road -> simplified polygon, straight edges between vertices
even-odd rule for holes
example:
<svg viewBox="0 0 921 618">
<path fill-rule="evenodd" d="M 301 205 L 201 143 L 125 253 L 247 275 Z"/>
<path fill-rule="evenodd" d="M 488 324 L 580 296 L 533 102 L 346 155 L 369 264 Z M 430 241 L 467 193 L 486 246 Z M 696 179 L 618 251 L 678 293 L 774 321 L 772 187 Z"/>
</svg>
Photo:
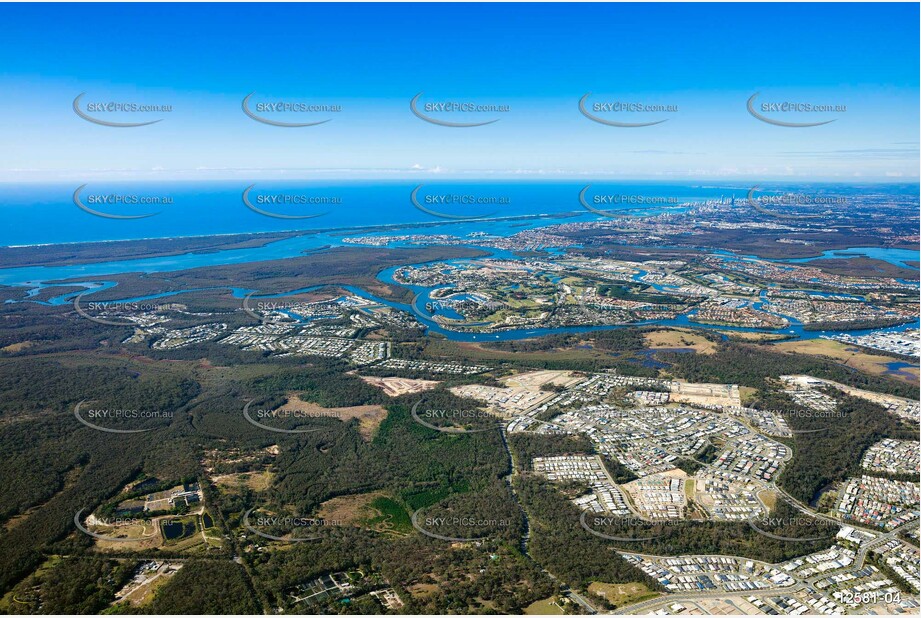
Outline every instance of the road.
<svg viewBox="0 0 921 618">
<path fill-rule="evenodd" d="M 581 606 L 590 614 L 596 614 L 597 610 L 587 599 L 561 582 L 561 580 L 537 562 L 530 554 L 528 548 L 528 542 L 530 538 L 530 523 L 527 511 L 521 503 L 513 482 L 513 478 L 517 473 L 514 456 L 508 443 L 506 430 L 504 426 L 500 430 L 502 442 L 510 461 L 510 472 L 505 478 L 516 501 L 522 513 L 524 531 L 521 541 L 522 553 L 539 566 L 546 575 L 561 585 L 561 592 L 573 601 Z"/>
<path fill-rule="evenodd" d="M 580 605 L 590 614 L 597 614 L 598 612 L 596 608 L 583 596 L 567 587 L 562 590 L 566 596 Z"/>
<path fill-rule="evenodd" d="M 530 537 L 530 523 L 527 512 L 521 503 L 513 482 L 513 478 L 517 473 L 515 463 L 515 459 L 508 443 L 506 428 L 503 425 L 500 429 L 501 440 L 509 458 L 510 466 L 509 474 L 505 478 L 511 492 L 522 514 L 523 532 L 520 544 L 520 548 L 523 554 L 529 557 L 528 544 Z"/>
<path fill-rule="evenodd" d="M 619 608 L 611 613 L 616 614 L 630 614 L 643 613 L 645 610 L 654 608 L 660 604 L 667 604 L 687 602 L 694 602 L 695 600 L 718 599 L 723 599 L 728 596 L 744 594 L 741 592 L 732 593 L 724 591 L 690 593 L 670 594 Z M 784 592 L 795 592 L 805 588 L 803 583 L 781 589 Z M 755 594 L 759 591 L 746 591 L 745 594 Z"/>
<path fill-rule="evenodd" d="M 619 608 L 613 613 L 622 614 L 630 614 L 641 613 L 661 605 L 669 605 L 676 602 L 692 602 L 697 599 L 717 599 L 740 594 L 740 592 L 716 591 L 712 592 L 667 594 L 663 596 Z M 880 546 L 893 539 L 898 538 L 899 533 L 917 526 L 917 521 L 910 521 L 888 532 L 872 531 L 877 535 L 875 539 L 861 544 L 860 548 L 856 554 L 854 563 L 847 568 L 851 570 L 859 569 L 863 567 L 869 553 L 874 548 Z M 786 587 L 759 591 L 745 591 L 749 594 L 755 594 L 769 592 L 782 592 L 787 594 L 802 590 L 808 587 L 813 588 L 818 581 L 827 577 L 829 573 L 820 573 L 804 579 L 797 578 L 794 574 L 788 574 L 797 581 L 794 585 Z M 840 521 L 818 513 L 800 502 L 772 483 L 771 488 L 775 490 L 781 495 L 792 505 L 800 511 L 814 518 L 840 525 Z M 636 554 L 646 557 L 662 557 L 646 554 Z M 768 564 L 758 561 L 754 561 L 764 565 Z"/>
</svg>

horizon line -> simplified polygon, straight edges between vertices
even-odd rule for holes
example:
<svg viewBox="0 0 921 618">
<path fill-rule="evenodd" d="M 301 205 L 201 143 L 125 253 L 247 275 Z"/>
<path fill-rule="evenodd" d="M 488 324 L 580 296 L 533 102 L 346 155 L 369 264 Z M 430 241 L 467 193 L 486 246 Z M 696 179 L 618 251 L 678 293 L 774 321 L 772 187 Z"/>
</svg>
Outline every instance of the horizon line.
<svg viewBox="0 0 921 618">
<path fill-rule="evenodd" d="M 689 182 L 701 183 L 710 182 L 766 183 L 806 183 L 810 182 L 846 184 L 860 184 L 870 182 L 877 184 L 921 184 L 921 176 L 815 176 L 809 177 L 791 176 L 756 176 L 650 177 L 646 176 L 626 177 L 598 176 L 594 174 L 553 176 L 540 174 L 528 175 L 495 175 L 473 176 L 457 175 L 417 176 L 327 176 L 307 177 L 275 176 L 258 178 L 254 176 L 231 176 L 190 178 L 186 177 L 94 177 L 90 174 L 85 176 L 75 176 L 71 179 L 63 178 L 33 178 L 11 179 L 0 178 L 0 185 L 48 185 L 53 184 L 70 185 L 74 182 L 87 181 L 113 183 L 158 182 L 185 182 L 194 183 L 217 182 L 243 182 L 255 180 L 270 182 L 313 182 L 317 181 L 356 182 L 408 182 L 425 180 L 429 182 L 450 182 L 455 181 L 472 182 L 495 181 L 527 183 L 568 181 L 575 182 L 595 181 L 608 183 L 617 182 L 639 182 L 662 183 Z"/>
</svg>

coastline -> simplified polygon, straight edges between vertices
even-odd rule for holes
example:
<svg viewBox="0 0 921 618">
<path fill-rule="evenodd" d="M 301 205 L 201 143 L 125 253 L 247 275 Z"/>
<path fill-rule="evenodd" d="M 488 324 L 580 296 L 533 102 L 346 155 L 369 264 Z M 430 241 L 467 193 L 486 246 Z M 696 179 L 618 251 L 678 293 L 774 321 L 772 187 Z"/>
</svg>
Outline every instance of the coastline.
<svg viewBox="0 0 921 618">
<path fill-rule="evenodd" d="M 284 234 L 295 236 L 330 233 L 374 231 L 412 227 L 432 227 L 444 225 L 454 225 L 466 222 L 445 220 L 443 221 L 433 221 L 380 224 L 357 226 L 353 225 L 299 230 L 298 229 L 251 232 L 239 232 L 183 235 L 175 236 L 159 236 L 117 239 L 24 244 L 20 245 L 0 245 L 0 251 L 8 249 L 29 249 L 47 247 L 70 246 L 139 242 L 217 238 L 239 236 L 250 237 L 277 234 Z M 578 211 L 566 211 L 558 213 L 544 213 L 528 215 L 515 215 L 504 217 L 485 217 L 476 221 L 485 223 L 494 222 L 551 218 L 569 218 L 581 216 L 590 213 Z"/>
</svg>

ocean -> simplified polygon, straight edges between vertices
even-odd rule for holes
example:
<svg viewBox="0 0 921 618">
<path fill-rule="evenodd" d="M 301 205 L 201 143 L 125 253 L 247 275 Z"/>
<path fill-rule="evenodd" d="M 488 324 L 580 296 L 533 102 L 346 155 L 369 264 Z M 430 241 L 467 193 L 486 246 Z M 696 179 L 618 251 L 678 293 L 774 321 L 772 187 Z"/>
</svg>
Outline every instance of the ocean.
<svg viewBox="0 0 921 618">
<path fill-rule="evenodd" d="M 511 217 L 553 213 L 578 213 L 577 222 L 600 219 L 580 204 L 580 193 L 587 184 L 592 185 L 585 197 L 594 209 L 646 214 L 682 211 L 681 203 L 733 197 L 742 201 L 750 188 L 745 184 L 618 183 L 609 181 L 561 182 L 553 181 L 491 182 L 421 181 L 299 182 L 264 181 L 255 183 L 248 196 L 250 204 L 261 211 L 282 215 L 311 215 L 309 219 L 276 218 L 255 212 L 244 203 L 243 192 L 254 182 L 82 182 L 43 184 L 0 184 L 0 246 L 12 246 L 194 236 L 442 222 L 452 220 L 433 215 Z M 85 209 L 116 216 L 153 215 L 135 219 L 113 219 L 91 214 L 74 203 L 74 192 L 85 184 L 78 197 Z M 478 222 L 484 232 L 491 232 L 490 223 Z M 421 185 L 415 197 L 420 209 L 411 201 L 412 191 Z M 152 199 L 160 203 L 130 203 Z"/>
</svg>

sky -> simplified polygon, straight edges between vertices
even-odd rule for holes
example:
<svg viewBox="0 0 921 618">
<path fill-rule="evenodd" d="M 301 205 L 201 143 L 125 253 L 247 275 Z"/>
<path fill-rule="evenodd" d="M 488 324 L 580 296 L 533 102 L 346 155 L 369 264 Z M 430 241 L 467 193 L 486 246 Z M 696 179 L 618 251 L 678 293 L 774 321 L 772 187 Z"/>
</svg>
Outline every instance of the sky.
<svg viewBox="0 0 921 618">
<path fill-rule="evenodd" d="M 427 178 L 771 179 L 917 181 L 919 169 L 919 6 L 915 4 L 300 4 L 99 4 L 0 5 L 0 93 L 0 182 L 123 180 Z M 242 101 L 251 92 L 250 111 L 266 101 L 329 106 L 335 111 L 282 113 L 265 111 L 256 115 L 277 122 L 330 122 L 307 127 L 280 127 L 256 121 L 243 112 Z M 170 106 L 169 112 L 90 112 L 86 105 L 112 102 Z M 444 101 L 493 106 L 490 112 L 427 112 L 425 105 Z M 145 127 L 109 127 L 83 119 L 73 111 L 74 98 L 83 93 L 79 108 L 92 118 L 116 122 L 161 121 Z M 781 111 L 760 105 L 785 102 L 831 105 L 828 112 Z M 660 106 L 656 111 L 609 111 L 594 105 L 621 102 Z M 409 103 L 420 92 L 417 110 L 436 121 L 462 123 L 497 122 L 475 127 L 449 127 L 418 118 Z M 579 101 L 588 94 L 586 110 L 599 119 L 623 123 L 666 122 L 640 127 L 609 126 L 580 113 Z M 790 123 L 834 122 L 810 127 L 777 126 L 772 120 Z M 745 104 L 756 93 L 755 110 L 769 122 L 751 115 Z"/>
</svg>

